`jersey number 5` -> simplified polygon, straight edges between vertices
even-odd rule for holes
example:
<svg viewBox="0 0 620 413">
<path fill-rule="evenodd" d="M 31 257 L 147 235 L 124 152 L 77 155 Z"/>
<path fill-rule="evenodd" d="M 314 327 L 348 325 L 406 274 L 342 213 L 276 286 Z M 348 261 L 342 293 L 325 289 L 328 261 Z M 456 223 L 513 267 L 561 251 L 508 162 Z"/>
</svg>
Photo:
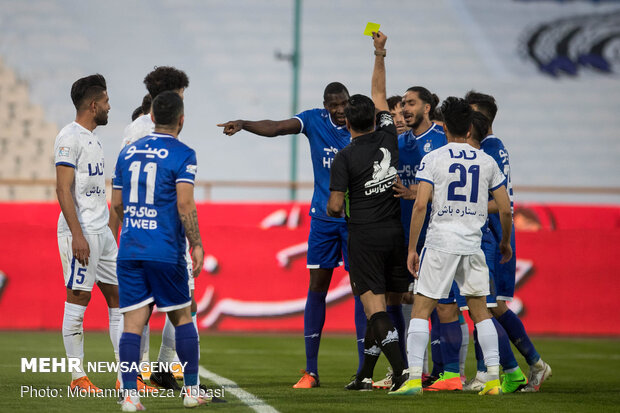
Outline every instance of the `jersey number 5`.
<svg viewBox="0 0 620 413">
<path fill-rule="evenodd" d="M 471 174 L 472 183 L 469 203 L 476 203 L 478 199 L 479 177 L 480 170 L 479 165 L 471 165 L 468 170 L 461 163 L 454 163 L 449 167 L 449 171 L 452 175 L 458 173 L 458 180 L 452 181 L 448 187 L 448 200 L 453 201 L 467 201 L 467 195 L 457 193 L 457 189 L 461 188 L 466 186 L 468 173 Z"/>
<path fill-rule="evenodd" d="M 156 162 L 149 162 L 144 167 L 144 171 L 146 174 L 146 194 L 145 203 L 150 204 L 154 204 L 154 190 L 156 178 L 157 166 Z M 141 166 L 141 161 L 135 161 L 130 164 L 129 169 L 131 171 L 129 203 L 138 203 L 138 194 L 139 178 Z"/>
</svg>

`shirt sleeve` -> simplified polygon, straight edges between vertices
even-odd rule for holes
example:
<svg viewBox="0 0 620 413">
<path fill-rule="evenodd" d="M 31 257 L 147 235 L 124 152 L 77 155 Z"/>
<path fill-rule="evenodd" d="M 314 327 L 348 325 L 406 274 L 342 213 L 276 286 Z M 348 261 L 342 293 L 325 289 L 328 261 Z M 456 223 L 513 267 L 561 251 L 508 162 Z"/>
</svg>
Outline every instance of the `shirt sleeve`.
<svg viewBox="0 0 620 413">
<path fill-rule="evenodd" d="M 347 159 L 345 155 L 341 150 L 336 155 L 330 169 L 330 191 L 335 191 L 346 192 L 348 188 L 349 178 L 348 168 L 347 163 Z"/>
<path fill-rule="evenodd" d="M 385 132 L 390 134 L 396 137 L 398 136 L 396 127 L 395 127 L 393 119 L 390 113 L 386 111 L 381 111 L 376 114 L 376 130 Z"/>
<path fill-rule="evenodd" d="M 112 178 L 112 188 L 115 189 L 121 189 L 121 191 L 123 187 L 122 178 L 122 168 L 121 163 L 122 165 L 121 157 L 124 153 L 124 151 L 121 151 L 117 160 L 114 172 Z"/>
<path fill-rule="evenodd" d="M 496 162 L 491 162 L 493 170 L 490 180 L 489 185 L 489 191 L 493 191 L 497 189 L 501 186 L 506 184 L 506 177 L 499 168 Z"/>
<path fill-rule="evenodd" d="M 307 135 L 307 125 L 309 125 L 312 115 L 313 110 L 307 110 L 305 111 L 300 113 L 294 116 L 294 118 L 298 119 L 301 123 L 300 127 L 300 131 L 297 133 L 302 133 Z"/>
<path fill-rule="evenodd" d="M 427 182 L 434 186 L 433 167 L 432 157 L 427 156 L 422 157 L 420 164 L 415 176 L 416 182 L 423 181 Z"/>
<path fill-rule="evenodd" d="M 195 178 L 197 171 L 197 165 L 196 154 L 194 150 L 190 149 L 190 151 L 183 162 L 181 162 L 180 166 L 177 172 L 176 183 L 183 182 L 194 184 Z"/>
<path fill-rule="evenodd" d="M 75 135 L 71 134 L 66 134 L 58 137 L 55 144 L 55 166 L 64 165 L 76 168 L 79 151 L 79 142 Z"/>
</svg>

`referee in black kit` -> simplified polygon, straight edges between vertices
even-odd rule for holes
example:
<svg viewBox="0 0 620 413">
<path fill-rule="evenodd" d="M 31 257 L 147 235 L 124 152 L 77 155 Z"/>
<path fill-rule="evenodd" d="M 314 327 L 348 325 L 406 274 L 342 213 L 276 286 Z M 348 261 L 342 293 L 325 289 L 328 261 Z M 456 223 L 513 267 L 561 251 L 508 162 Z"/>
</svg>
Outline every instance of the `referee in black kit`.
<svg viewBox="0 0 620 413">
<path fill-rule="evenodd" d="M 348 106 L 345 110 L 346 124 L 353 142 L 337 153 L 331 167 L 330 196 L 326 212 L 331 216 L 340 217 L 345 212 L 349 230 L 348 246 L 349 250 L 350 275 L 354 294 L 359 295 L 363 304 L 368 321 L 365 339 L 365 359 L 361 371 L 346 388 L 350 390 L 372 390 L 372 374 L 381 350 L 386 355 L 392 367 L 394 375 L 391 391 L 397 390 L 407 379 L 404 360 L 398 342 L 398 333 L 386 311 L 385 292 L 406 293 L 409 284 L 407 271 L 403 228 L 400 219 L 400 200 L 394 197 L 392 187 L 397 177 L 398 159 L 397 132 L 386 101 L 384 68 L 385 44 L 386 36 L 380 32 L 374 35 L 376 55 L 372 86 L 373 99 L 358 94 L 350 97 Z"/>
</svg>

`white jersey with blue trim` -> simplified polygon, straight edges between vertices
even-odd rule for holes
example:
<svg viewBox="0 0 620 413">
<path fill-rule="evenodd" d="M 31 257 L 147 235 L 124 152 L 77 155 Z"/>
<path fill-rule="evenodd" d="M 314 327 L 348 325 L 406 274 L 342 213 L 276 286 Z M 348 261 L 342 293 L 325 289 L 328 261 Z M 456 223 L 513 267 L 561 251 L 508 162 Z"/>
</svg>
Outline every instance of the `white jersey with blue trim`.
<svg viewBox="0 0 620 413">
<path fill-rule="evenodd" d="M 185 262 L 186 244 L 185 232 L 178 214 L 176 184 L 181 183 L 188 183 L 193 185 L 197 170 L 195 151 L 169 134 L 153 133 L 127 146 L 120 152 L 113 179 L 113 188 L 122 190 L 124 213 L 118 260 L 149 260 L 173 263 Z"/>
<path fill-rule="evenodd" d="M 139 139 L 146 136 L 151 134 L 154 130 L 155 126 L 150 114 L 146 114 L 137 118 L 123 130 L 122 143 L 121 149 L 127 145 L 135 142 Z"/>
<path fill-rule="evenodd" d="M 74 180 L 71 187 L 71 192 L 78 220 L 84 234 L 100 234 L 105 232 L 109 219 L 109 213 L 105 191 L 106 185 L 104 173 L 104 152 L 100 141 L 96 134 L 83 127 L 76 122 L 72 122 L 63 128 L 56 137 L 54 148 L 55 166 L 64 165 L 75 169 Z M 59 217 L 57 229 L 58 235 L 72 235 L 62 212 Z"/>
<path fill-rule="evenodd" d="M 481 228 L 487 220 L 489 191 L 493 191 L 505 183 L 505 178 L 495 162 L 490 156 L 466 143 L 456 143 L 452 142 L 430 153 L 423 158 L 416 176 L 416 181 L 426 181 L 433 185 L 432 211 L 425 243 L 425 247 L 453 254 L 469 255 L 481 251 Z"/>
</svg>

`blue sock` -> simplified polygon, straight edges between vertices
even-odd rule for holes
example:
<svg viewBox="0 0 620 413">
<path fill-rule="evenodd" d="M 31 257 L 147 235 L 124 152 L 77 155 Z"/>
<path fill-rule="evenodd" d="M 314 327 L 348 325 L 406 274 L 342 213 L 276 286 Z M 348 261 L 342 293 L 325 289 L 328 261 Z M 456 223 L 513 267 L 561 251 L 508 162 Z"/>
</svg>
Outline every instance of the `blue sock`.
<svg viewBox="0 0 620 413">
<path fill-rule="evenodd" d="M 366 315 L 364 311 L 363 305 L 359 296 L 354 296 L 355 310 L 354 316 L 355 322 L 358 356 L 358 367 L 357 374 L 359 375 L 361 371 L 364 361 L 365 336 L 366 334 L 367 320 Z"/>
<path fill-rule="evenodd" d="M 318 376 L 318 354 L 322 330 L 325 321 L 326 307 L 325 299 L 328 292 L 315 292 L 309 290 L 304 313 L 304 330 L 306 357 L 306 372 L 313 373 Z"/>
<path fill-rule="evenodd" d="M 180 361 L 183 363 L 187 363 L 183 372 L 184 382 L 185 386 L 192 386 L 198 384 L 198 335 L 193 322 L 181 325 L 175 327 L 175 335 L 176 351 Z"/>
<path fill-rule="evenodd" d="M 402 311 L 402 307 L 399 303 L 398 305 L 388 305 L 386 308 L 388 314 L 399 335 L 399 346 L 403 357 L 405 361 L 405 368 L 408 368 L 406 348 L 407 333 L 405 330 L 405 322 L 404 317 Z"/>
<path fill-rule="evenodd" d="M 462 340 L 462 333 L 459 321 L 458 320 L 453 322 L 440 324 L 440 346 L 443 364 L 443 369 L 445 372 L 460 373 L 459 365 L 460 351 Z"/>
<path fill-rule="evenodd" d="M 511 341 L 525 358 L 529 366 L 534 364 L 541 358 L 526 332 L 523 324 L 516 314 L 510 310 L 508 310 L 503 314 L 497 318 L 498 322 L 503 326 Z"/>
<path fill-rule="evenodd" d="M 518 364 L 515 358 L 511 347 L 509 338 L 504 329 L 498 321 L 495 318 L 491 318 L 494 324 L 497 331 L 499 346 L 500 364 L 504 370 L 512 369 L 518 367 Z"/>
<path fill-rule="evenodd" d="M 431 357 L 433 364 L 433 368 L 430 376 L 438 377 L 444 370 L 440 342 L 440 324 L 436 309 L 432 311 L 430 318 L 431 322 L 430 341 L 431 339 Z"/>
<path fill-rule="evenodd" d="M 136 366 L 140 361 L 140 349 L 141 335 L 125 332 L 123 332 L 119 342 L 119 358 L 121 363 L 127 363 L 130 367 L 134 362 Z M 132 369 L 130 371 L 122 372 L 123 388 L 135 390 L 137 389 L 137 376 L 138 372 Z"/>
<path fill-rule="evenodd" d="M 474 339 L 475 353 L 477 364 L 477 371 L 486 372 L 486 365 L 485 365 L 482 351 L 478 341 L 477 329 L 475 327 L 474 329 Z"/>
</svg>

